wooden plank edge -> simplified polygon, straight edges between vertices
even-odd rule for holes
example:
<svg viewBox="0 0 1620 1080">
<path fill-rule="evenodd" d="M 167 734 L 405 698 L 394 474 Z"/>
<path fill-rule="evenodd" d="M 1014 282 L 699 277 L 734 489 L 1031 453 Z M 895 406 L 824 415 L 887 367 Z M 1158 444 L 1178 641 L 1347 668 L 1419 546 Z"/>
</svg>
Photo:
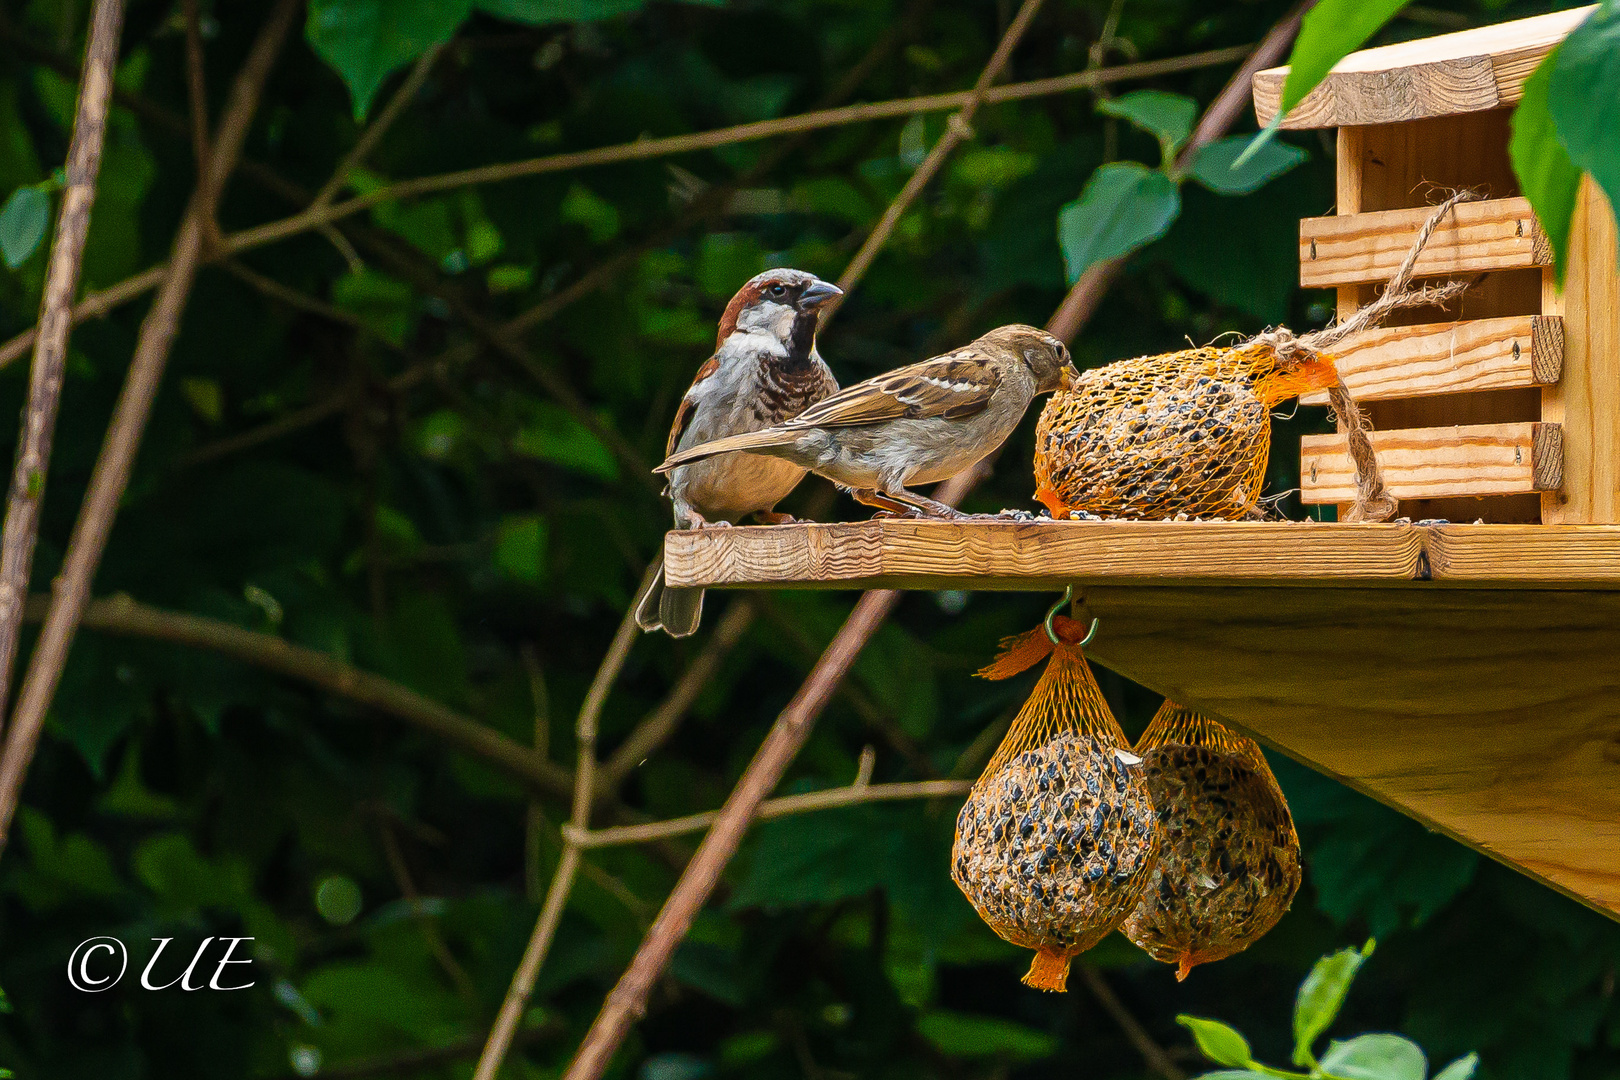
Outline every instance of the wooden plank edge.
<svg viewBox="0 0 1620 1080">
<path fill-rule="evenodd" d="M 1299 246 L 1301 287 L 1310 288 L 1383 284 L 1403 261 L 1434 209 L 1424 206 L 1300 219 Z M 1518 196 L 1459 204 L 1441 224 L 1414 269 L 1417 277 L 1437 277 L 1549 266 L 1552 261 L 1550 244 L 1526 197 Z M 1341 265 L 1349 256 L 1337 253 L 1340 248 L 1353 251 L 1359 256 L 1353 265 Z M 1505 234 L 1510 222 L 1514 235 L 1488 235 L 1494 231 Z M 1458 239 L 1463 232 L 1488 234 Z M 1383 246 L 1371 251 L 1377 238 L 1384 238 Z"/>
<path fill-rule="evenodd" d="M 1563 320 L 1557 315 L 1532 315 L 1379 328 L 1353 337 L 1332 355 L 1356 402 L 1398 400 L 1492 390 L 1533 388 L 1557 383 L 1562 373 L 1564 342 Z M 1422 371 L 1439 365 L 1438 354 L 1411 358 L 1403 365 L 1413 371 L 1408 384 L 1392 385 L 1399 367 L 1381 367 L 1380 383 L 1371 389 L 1358 384 L 1358 375 L 1376 362 L 1378 354 L 1402 340 L 1427 337 L 1442 338 L 1488 324 L 1508 325 L 1529 322 L 1525 333 L 1530 343 L 1529 358 L 1522 357 L 1522 348 L 1515 333 L 1509 362 L 1481 378 L 1475 370 L 1492 362 L 1488 355 L 1444 374 Z M 1329 405 L 1327 391 L 1314 391 L 1300 396 L 1302 405 Z"/>
<path fill-rule="evenodd" d="M 1371 435 L 1387 487 L 1397 499 L 1464 498 L 1534 493 L 1562 483 L 1562 429 L 1557 425 L 1526 422 L 1383 430 Z M 1355 496 L 1354 470 L 1342 435 L 1314 435 L 1301 438 L 1300 501 L 1307 505 L 1339 504 Z M 1442 469 L 1461 475 L 1437 476 Z M 1404 460 L 1390 460 L 1397 451 Z M 1511 449 L 1512 462 L 1504 460 Z"/>
<path fill-rule="evenodd" d="M 1072 581 L 1239 581 L 1272 582 L 1343 580 L 1359 582 L 1408 582 L 1420 572 L 1421 540 L 1411 524 L 1324 525 L 1302 522 L 1244 523 L 1156 522 L 929 522 L 907 521 L 791 525 L 670 532 L 665 541 L 665 581 L 673 587 L 874 587 L 1042 589 Z"/>
</svg>

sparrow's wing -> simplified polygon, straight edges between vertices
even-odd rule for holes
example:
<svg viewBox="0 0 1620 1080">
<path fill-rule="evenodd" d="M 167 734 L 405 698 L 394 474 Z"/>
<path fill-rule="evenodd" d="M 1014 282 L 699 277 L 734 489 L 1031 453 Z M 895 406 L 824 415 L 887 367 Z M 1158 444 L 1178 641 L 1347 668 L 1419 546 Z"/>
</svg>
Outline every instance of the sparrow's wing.
<svg viewBox="0 0 1620 1080">
<path fill-rule="evenodd" d="M 957 419 L 969 417 L 985 410 L 1001 378 L 996 370 L 970 354 L 956 353 L 911 365 L 850 387 L 815 404 L 783 426 L 792 428 L 857 426 L 897 419 L 916 419 L 938 417 Z"/>
<path fill-rule="evenodd" d="M 694 379 L 692 386 L 683 397 L 678 408 L 666 445 L 666 458 L 674 454 L 681 438 L 692 419 L 695 412 L 696 405 L 691 392 L 705 379 L 716 373 L 720 366 L 718 356 L 713 356 L 700 367 Z"/>
</svg>

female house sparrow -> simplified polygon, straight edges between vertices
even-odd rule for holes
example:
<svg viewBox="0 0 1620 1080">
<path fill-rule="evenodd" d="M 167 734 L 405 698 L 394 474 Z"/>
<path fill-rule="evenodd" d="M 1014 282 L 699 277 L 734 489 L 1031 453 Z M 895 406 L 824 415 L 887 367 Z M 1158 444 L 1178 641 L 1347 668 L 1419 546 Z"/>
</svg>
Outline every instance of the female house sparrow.
<svg viewBox="0 0 1620 1080">
<path fill-rule="evenodd" d="M 665 454 L 740 433 L 754 432 L 792 417 L 839 389 L 835 378 L 817 352 L 815 339 L 822 307 L 843 291 L 802 271 L 784 268 L 764 272 L 749 280 L 730 301 L 720 320 L 716 352 L 700 369 L 678 408 Z M 744 454 L 726 454 L 670 470 L 667 491 L 674 503 L 674 526 L 678 529 L 732 524 L 752 513 L 771 524 L 786 518 L 771 511 L 804 477 L 806 469 L 781 459 Z M 664 589 L 662 567 L 636 603 L 636 621 L 643 630 L 663 629 L 677 638 L 689 635 L 698 628 L 704 595 L 701 589 Z"/>
<path fill-rule="evenodd" d="M 666 474 L 720 454 L 741 450 L 776 457 L 828 478 L 860 502 L 902 514 L 951 518 L 965 517 L 952 508 L 907 490 L 907 486 L 943 480 L 973 465 L 997 448 L 1012 432 L 1036 395 L 1068 387 L 1078 376 L 1062 341 L 1030 326 L 1010 325 L 991 331 L 960 350 L 896 370 L 838 392 L 778 426 L 719 439 L 673 454 L 654 471 Z"/>
</svg>

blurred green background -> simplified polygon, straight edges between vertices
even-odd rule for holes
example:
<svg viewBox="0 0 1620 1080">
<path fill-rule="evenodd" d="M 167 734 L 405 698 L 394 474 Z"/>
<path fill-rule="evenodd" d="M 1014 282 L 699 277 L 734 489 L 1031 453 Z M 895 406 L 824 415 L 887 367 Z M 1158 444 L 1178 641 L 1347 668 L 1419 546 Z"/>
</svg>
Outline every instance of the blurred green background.
<svg viewBox="0 0 1620 1080">
<path fill-rule="evenodd" d="M 834 278 L 945 126 L 938 111 L 623 165 L 552 173 L 391 203 L 202 270 L 95 590 L 279 636 L 404 685 L 572 768 L 574 714 L 670 517 L 648 473 L 728 296 L 752 273 L 784 263 Z M 31 1080 L 297 1076 L 465 1077 L 516 965 L 559 851 L 567 804 L 385 713 L 197 647 L 87 628 L 77 640 L 0 869 L 0 1064 Z M 426 41 L 448 39 L 415 98 L 368 158 L 352 187 L 792 114 L 827 104 L 909 97 L 970 87 L 1014 11 L 1008 0 L 326 0 L 311 6 L 276 66 L 221 212 L 227 232 L 283 217 L 304 205 L 358 138 L 355 91 L 381 109 Z M 1081 978 L 1061 997 L 1018 985 L 1027 958 L 980 924 L 946 874 L 955 805 L 919 801 L 784 818 L 754 829 L 614 1067 L 622 1078 L 1161 1077 Z M 1116 935 L 1086 958 L 1139 1026 L 1188 1075 L 1205 1069 L 1176 1013 L 1216 1016 L 1245 1030 L 1263 1061 L 1287 1061 L 1293 990 L 1318 955 L 1376 934 L 1380 942 L 1334 1031 L 1398 1030 L 1420 1041 L 1436 1064 L 1475 1049 L 1495 1080 L 1620 1077 L 1620 927 L 1305 768 L 1275 761 L 1304 841 L 1307 879 L 1290 915 L 1260 944 L 1181 983 Z M 1068 289 L 1056 218 L 1104 162 L 1159 163 L 1156 141 L 1080 91 L 982 108 L 967 142 L 906 216 L 820 346 L 845 384 L 950 347 L 1003 322 L 1043 323 Z M 1003 635 L 1031 627 L 1051 597 L 1013 594 L 909 593 L 860 659 L 783 786 L 799 791 L 848 783 L 870 744 L 879 781 L 974 775 L 1035 678 L 991 684 L 970 678 Z M 1296 289 L 1296 220 L 1332 209 L 1332 143 L 1313 132 L 1285 137 L 1305 160 L 1255 193 L 1230 197 L 1189 182 L 1169 232 L 1134 255 L 1073 349 L 1082 367 L 1284 322 L 1301 331 L 1325 321 L 1331 297 Z M 626 777 L 603 820 L 674 816 L 716 808 L 853 600 L 847 593 L 767 594 L 668 742 Z M 193 182 L 180 4 L 132 0 L 84 278 L 102 289 L 164 259 Z M 590 853 L 506 1075 L 557 1076 L 694 848 L 691 839 Z M 1003 82 L 1256 42 L 1288 10 L 1277 0 L 1048 0 Z M 88 0 L 9 0 L 0 7 L 0 193 L 45 182 L 66 153 Z M 55 573 L 144 311 L 144 298 L 75 330 L 34 587 Z M 238 993 L 141 990 L 134 976 L 99 996 L 71 990 L 63 966 L 77 943 L 99 933 L 123 937 L 138 969 L 158 936 L 186 957 L 205 936 L 254 936 L 256 987 Z M 640 639 L 602 717 L 604 755 L 659 703 L 739 598 L 711 592 L 703 634 Z M 210 115 L 215 116 L 269 4 L 202 0 Z M 1380 42 L 1536 14 L 1554 5 L 1442 0 L 1406 9 Z M 0 333 L 26 330 L 37 311 L 47 244 L 25 247 L 10 221 Z M 1032 414 L 968 509 L 1031 508 Z M 530 362 L 484 346 L 475 326 L 527 311 L 607 264 L 597 283 L 523 336 Z M 1236 68 L 1230 63 L 1108 89 L 1167 91 L 1207 105 Z M 1300 432 L 1326 429 L 1322 410 L 1277 425 L 1270 491 L 1290 488 Z M 1149 692 L 1099 670 L 1109 702 L 1134 737 L 1158 703 Z M 27 360 L 0 369 L 0 438 L 13 445 Z M 812 479 L 783 508 L 862 516 Z"/>
</svg>

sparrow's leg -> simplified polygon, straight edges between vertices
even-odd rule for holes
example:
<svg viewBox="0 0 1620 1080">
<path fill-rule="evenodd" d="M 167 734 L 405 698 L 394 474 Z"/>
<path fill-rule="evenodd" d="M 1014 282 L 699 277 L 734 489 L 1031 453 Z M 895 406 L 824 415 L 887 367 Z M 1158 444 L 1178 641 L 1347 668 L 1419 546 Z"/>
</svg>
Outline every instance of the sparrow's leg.
<svg viewBox="0 0 1620 1080">
<path fill-rule="evenodd" d="M 912 508 L 923 516 L 955 521 L 969 520 L 971 516 L 925 496 L 901 488 L 882 493 L 882 497 L 901 503 Z"/>
<path fill-rule="evenodd" d="M 883 512 L 873 517 L 895 516 L 900 517 L 921 516 L 921 511 L 889 497 L 873 489 L 865 489 L 851 488 L 848 493 L 859 503 L 879 508 Z"/>
<path fill-rule="evenodd" d="M 709 521 L 694 510 L 687 509 L 687 528 L 695 529 L 716 528 L 724 528 L 731 527 L 731 522 L 723 520 Z"/>
<path fill-rule="evenodd" d="M 794 523 L 798 520 L 789 514 L 772 511 L 758 511 L 754 516 L 759 523 L 766 525 L 780 525 Z"/>
</svg>

